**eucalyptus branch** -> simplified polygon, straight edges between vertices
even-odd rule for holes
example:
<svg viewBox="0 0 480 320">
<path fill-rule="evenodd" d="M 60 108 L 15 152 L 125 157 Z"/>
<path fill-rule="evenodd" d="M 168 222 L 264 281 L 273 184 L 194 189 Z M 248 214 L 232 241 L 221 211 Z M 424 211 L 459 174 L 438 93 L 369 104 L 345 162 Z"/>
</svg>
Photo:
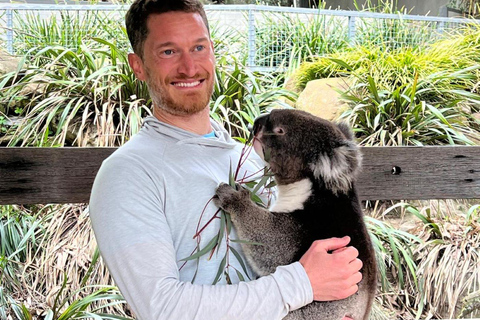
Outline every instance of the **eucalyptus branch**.
<svg viewBox="0 0 480 320">
<path fill-rule="evenodd" d="M 200 225 L 206 210 L 213 199 L 213 195 L 206 204 L 200 216 L 195 233 L 193 237 L 196 241 L 197 245 L 189 257 L 180 260 L 184 262 L 180 268 L 181 269 L 190 261 L 197 260 L 197 268 L 192 283 L 198 271 L 200 257 L 207 255 L 207 260 L 211 260 L 214 254 L 219 252 L 224 240 L 226 247 L 225 254 L 221 261 L 216 275 L 213 284 L 218 283 L 224 276 L 228 284 L 232 283 L 229 269 L 233 269 L 240 281 L 245 281 L 246 278 L 250 279 L 248 273 L 247 264 L 237 250 L 230 243 L 247 243 L 253 245 L 261 245 L 261 244 L 238 239 L 232 239 L 231 234 L 232 224 L 230 214 L 219 208 L 214 214 L 205 224 Z M 253 173 L 244 173 L 243 177 L 239 177 L 241 169 L 252 152 L 251 137 L 242 149 L 236 168 L 230 167 L 229 180 L 229 184 L 235 189 L 237 184 L 244 185 L 251 193 L 251 199 L 261 206 L 266 206 L 258 194 L 263 195 L 265 191 L 276 185 L 268 168 L 263 168 Z M 216 234 L 204 247 L 200 248 L 201 236 L 202 232 L 216 219 L 220 219 L 220 226 Z M 237 260 L 243 270 L 239 270 L 231 264 L 231 254 Z M 267 201 L 267 207 L 270 203 L 273 195 L 268 190 Z M 254 178 L 263 172 L 259 179 Z"/>
</svg>

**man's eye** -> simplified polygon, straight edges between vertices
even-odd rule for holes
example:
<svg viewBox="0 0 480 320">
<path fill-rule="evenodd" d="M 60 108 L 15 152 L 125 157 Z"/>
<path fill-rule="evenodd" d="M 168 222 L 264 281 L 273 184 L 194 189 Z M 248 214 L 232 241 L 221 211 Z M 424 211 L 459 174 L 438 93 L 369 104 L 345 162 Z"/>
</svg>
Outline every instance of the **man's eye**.
<svg viewBox="0 0 480 320">
<path fill-rule="evenodd" d="M 175 52 L 173 50 L 169 49 L 164 51 L 163 50 L 163 54 L 169 56 L 167 55 L 171 55 Z"/>
<path fill-rule="evenodd" d="M 205 49 L 205 46 L 201 45 L 197 45 L 195 49 L 197 51 L 201 51 Z"/>
</svg>

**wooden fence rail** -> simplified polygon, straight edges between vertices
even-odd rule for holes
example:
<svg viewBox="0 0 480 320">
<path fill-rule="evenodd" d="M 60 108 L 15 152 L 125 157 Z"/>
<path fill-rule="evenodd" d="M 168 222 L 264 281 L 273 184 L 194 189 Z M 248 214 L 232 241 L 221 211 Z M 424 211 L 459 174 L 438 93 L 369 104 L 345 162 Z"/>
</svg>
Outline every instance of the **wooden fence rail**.
<svg viewBox="0 0 480 320">
<path fill-rule="evenodd" d="M 360 196 L 363 200 L 463 199 L 480 198 L 480 146 L 431 146 L 427 147 L 362 147 L 363 159 L 363 169 L 357 183 Z M 89 201 L 90 191 L 95 176 L 103 160 L 116 150 L 116 148 L 0 148 L 0 204 L 36 204 L 59 203 L 85 203 Z"/>
</svg>

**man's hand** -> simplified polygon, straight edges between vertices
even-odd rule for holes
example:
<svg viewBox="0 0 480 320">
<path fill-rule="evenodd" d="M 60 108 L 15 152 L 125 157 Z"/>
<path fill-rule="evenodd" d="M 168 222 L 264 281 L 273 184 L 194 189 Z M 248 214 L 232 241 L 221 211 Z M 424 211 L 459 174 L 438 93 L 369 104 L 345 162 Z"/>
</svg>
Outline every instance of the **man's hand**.
<svg viewBox="0 0 480 320">
<path fill-rule="evenodd" d="M 358 258 L 358 250 L 353 247 L 346 247 L 350 240 L 350 237 L 334 238 L 315 241 L 309 249 L 300 260 L 310 280 L 312 287 L 315 301 L 328 301 L 344 299 L 352 295 L 358 291 L 358 284 L 362 278 L 362 274 L 359 272 L 363 264 Z"/>
</svg>

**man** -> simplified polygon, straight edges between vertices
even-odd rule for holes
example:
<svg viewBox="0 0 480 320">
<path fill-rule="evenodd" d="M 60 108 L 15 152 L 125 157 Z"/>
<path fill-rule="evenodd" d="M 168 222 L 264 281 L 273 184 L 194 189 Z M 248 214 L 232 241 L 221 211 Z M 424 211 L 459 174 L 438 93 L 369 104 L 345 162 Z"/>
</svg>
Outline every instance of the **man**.
<svg viewBox="0 0 480 320">
<path fill-rule="evenodd" d="M 225 319 L 268 320 L 281 319 L 290 311 L 301 307 L 315 300 L 325 301 L 346 298 L 358 290 L 357 284 L 361 279 L 360 269 L 362 265 L 356 249 L 348 246 L 349 238 L 316 241 L 299 262 L 279 267 L 274 274 L 245 282 L 231 276 L 232 285 L 226 285 L 225 280 L 219 284 L 212 285 L 221 261 L 227 252 L 227 244 L 223 244 L 218 254 L 203 256 L 197 261 L 190 261 L 182 267 L 181 259 L 190 256 L 197 246 L 195 231 L 214 215 L 217 209 L 209 202 L 220 182 L 228 181 L 230 166 L 238 163 L 242 146 L 232 140 L 224 129 L 209 118 L 209 100 L 213 90 L 215 66 L 214 51 L 205 14 L 199 0 L 136 0 L 128 11 L 126 18 L 127 30 L 134 52 L 129 55 L 129 63 L 139 80 L 146 81 L 153 103 L 153 117 L 146 118 L 142 130 L 103 163 L 95 181 L 90 202 L 90 214 L 97 241 L 104 260 L 126 300 L 139 319 Z M 215 219 L 202 233 L 200 244 L 201 249 L 219 231 L 220 219 Z M 241 168 L 241 176 L 256 172 L 261 167 L 258 157 L 251 155 Z M 231 256 L 227 266 L 231 270 L 242 270 L 240 263 Z M 231 241 L 231 246 L 241 253 L 241 248 Z M 235 238 L 233 229 L 231 238 Z"/>
</svg>

